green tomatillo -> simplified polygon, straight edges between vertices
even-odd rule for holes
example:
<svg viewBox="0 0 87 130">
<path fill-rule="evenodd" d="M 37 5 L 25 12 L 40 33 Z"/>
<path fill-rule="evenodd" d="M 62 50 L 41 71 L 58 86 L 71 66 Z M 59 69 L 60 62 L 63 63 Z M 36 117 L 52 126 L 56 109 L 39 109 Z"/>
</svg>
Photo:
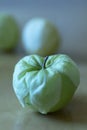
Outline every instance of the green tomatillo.
<svg viewBox="0 0 87 130">
<path fill-rule="evenodd" d="M 2 13 L 1 15 L 0 13 L 0 50 L 3 51 L 8 51 L 8 52 L 14 49 L 16 46 L 18 42 L 19 38 L 19 28 L 15 18 L 11 15 Z"/>
<path fill-rule="evenodd" d="M 29 20 L 24 27 L 23 31 L 22 36 L 23 45 L 25 50 L 28 54 L 37 54 L 41 56 L 51 55 L 56 53 L 58 50 L 61 44 L 59 43 L 61 43 L 61 39 L 59 31 L 55 25 L 51 22 L 43 18 L 34 18 L 30 20 Z"/>
<path fill-rule="evenodd" d="M 63 54 L 58 54 L 54 55 L 48 56 L 44 58 L 38 55 L 34 55 L 26 56 L 23 58 L 16 64 L 13 75 L 13 87 L 16 95 L 23 107 L 24 107 L 27 105 L 32 108 L 41 113 L 46 114 L 50 112 L 53 112 L 58 110 L 65 106 L 71 99 L 76 89 L 79 84 L 80 80 L 80 74 L 77 66 L 73 60 L 68 56 Z"/>
</svg>

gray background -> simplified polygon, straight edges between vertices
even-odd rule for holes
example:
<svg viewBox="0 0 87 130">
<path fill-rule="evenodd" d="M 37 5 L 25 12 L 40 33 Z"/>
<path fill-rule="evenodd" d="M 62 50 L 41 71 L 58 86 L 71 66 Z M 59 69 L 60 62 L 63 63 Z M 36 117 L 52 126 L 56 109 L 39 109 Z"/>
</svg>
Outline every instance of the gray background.
<svg viewBox="0 0 87 130">
<path fill-rule="evenodd" d="M 62 45 L 60 49 L 60 53 L 64 53 L 68 54 L 73 57 L 80 60 L 84 60 L 87 61 L 87 0 L 14 0 L 16 1 L 8 0 L 0 0 L 0 12 L 10 13 L 10 14 L 14 15 L 18 22 L 22 32 L 22 30 L 24 26 L 27 21 L 34 17 L 43 17 L 48 19 L 52 21 L 58 28 L 62 37 Z M 23 52 L 23 48 L 21 43 L 20 41 L 19 50 L 21 52 Z"/>
</svg>

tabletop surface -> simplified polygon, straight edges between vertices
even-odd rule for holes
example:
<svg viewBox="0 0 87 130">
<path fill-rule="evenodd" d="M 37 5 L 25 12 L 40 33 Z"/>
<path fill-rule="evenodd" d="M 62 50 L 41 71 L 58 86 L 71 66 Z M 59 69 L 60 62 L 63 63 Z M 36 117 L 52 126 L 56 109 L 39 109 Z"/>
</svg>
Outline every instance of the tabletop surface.
<svg viewBox="0 0 87 130">
<path fill-rule="evenodd" d="M 27 109 L 29 108 L 22 108 L 17 99 L 14 93 L 12 85 L 12 78 L 14 67 L 16 63 L 21 57 L 15 56 L 0 56 L 0 130 L 6 130 L 4 129 L 11 130 L 87 130 L 87 64 L 80 64 L 78 65 L 80 70 L 81 79 L 80 84 L 71 102 L 63 109 L 57 112 L 51 114 L 45 115 L 43 115 L 39 113 L 33 112 L 34 111 Z"/>
</svg>

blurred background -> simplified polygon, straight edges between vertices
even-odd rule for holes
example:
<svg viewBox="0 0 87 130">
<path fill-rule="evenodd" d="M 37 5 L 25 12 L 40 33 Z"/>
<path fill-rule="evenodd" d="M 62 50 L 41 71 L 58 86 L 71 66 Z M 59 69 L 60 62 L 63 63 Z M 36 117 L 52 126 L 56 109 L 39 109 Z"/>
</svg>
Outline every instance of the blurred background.
<svg viewBox="0 0 87 130">
<path fill-rule="evenodd" d="M 1 14 L 2 12 L 6 13 L 11 14 L 15 17 L 19 25 L 19 26 L 22 33 L 22 30 L 27 21 L 35 17 L 41 17 L 46 18 L 53 22 L 58 28 L 62 38 L 62 43 L 60 48 L 59 53 L 65 53 L 77 60 L 83 61 L 87 61 L 87 0 L 35 0 L 17 0 L 13 1 L 9 0 L 0 0 L 0 10 Z M 26 54 L 24 49 L 21 43 L 21 39 L 16 49 L 16 53 L 21 54 Z"/>
</svg>

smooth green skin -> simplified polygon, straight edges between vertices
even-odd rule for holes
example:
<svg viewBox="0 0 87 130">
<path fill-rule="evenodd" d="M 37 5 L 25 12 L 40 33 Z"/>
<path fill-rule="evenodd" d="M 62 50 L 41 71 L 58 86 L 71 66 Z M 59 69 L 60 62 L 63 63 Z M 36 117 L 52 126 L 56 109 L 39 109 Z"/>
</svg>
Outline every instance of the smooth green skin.
<svg viewBox="0 0 87 130">
<path fill-rule="evenodd" d="M 41 113 L 46 114 L 50 112 L 53 112 L 58 110 L 65 106 L 71 99 L 76 89 L 79 84 L 80 80 L 80 74 L 77 66 L 71 58 L 70 58 L 66 55 L 59 54 L 57 55 L 53 55 L 49 56 L 47 60 L 42 57 L 37 55 L 33 55 L 27 56 L 21 59 L 16 65 L 14 70 L 13 79 L 13 86 L 15 93 L 23 107 L 27 106 L 27 105 L 32 108 Z"/>
<path fill-rule="evenodd" d="M 0 50 L 4 50 L 7 51 L 13 49 L 16 45 L 18 41 L 19 37 L 19 28 L 17 23 L 14 17 L 8 14 L 0 14 Z"/>
<path fill-rule="evenodd" d="M 51 55 L 57 52 L 60 46 L 60 44 L 61 40 L 59 31 L 55 25 L 54 25 L 49 21 L 45 19 L 41 18 L 35 18 L 31 19 L 29 22 L 28 21 L 24 27 L 22 37 L 23 43 L 25 50 L 28 54 L 37 54 L 41 56 L 44 56 Z"/>
</svg>

